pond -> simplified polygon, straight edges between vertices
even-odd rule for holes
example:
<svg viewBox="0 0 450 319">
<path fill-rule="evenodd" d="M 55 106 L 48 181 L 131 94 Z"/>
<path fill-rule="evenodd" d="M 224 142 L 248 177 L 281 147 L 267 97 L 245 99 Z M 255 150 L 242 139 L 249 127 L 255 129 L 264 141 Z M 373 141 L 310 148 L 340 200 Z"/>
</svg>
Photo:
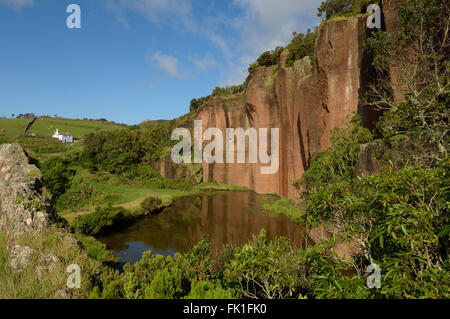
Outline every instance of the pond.
<svg viewBox="0 0 450 319">
<path fill-rule="evenodd" d="M 289 218 L 282 216 L 276 216 L 263 210 L 262 205 L 264 196 L 251 192 L 228 192 L 211 195 L 191 196 L 176 200 L 171 206 L 166 208 L 159 214 L 146 217 L 137 221 L 130 226 L 117 232 L 98 238 L 102 242 L 117 256 L 121 265 L 128 262 L 134 263 L 141 259 L 142 255 L 145 251 L 150 250 L 155 254 L 160 254 L 166 256 L 187 252 L 206 235 L 211 243 L 211 248 L 214 253 L 220 253 L 226 244 L 238 245 L 246 243 L 260 233 L 261 229 L 266 229 L 268 238 L 272 239 L 282 236 L 288 238 L 296 249 L 304 246 L 304 226 L 293 223 Z"/>
</svg>

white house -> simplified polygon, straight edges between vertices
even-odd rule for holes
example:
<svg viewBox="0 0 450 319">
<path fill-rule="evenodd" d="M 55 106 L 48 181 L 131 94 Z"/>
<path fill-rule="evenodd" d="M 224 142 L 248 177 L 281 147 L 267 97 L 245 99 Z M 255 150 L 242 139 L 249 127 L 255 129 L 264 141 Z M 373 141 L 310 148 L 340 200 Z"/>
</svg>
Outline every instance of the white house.
<svg viewBox="0 0 450 319">
<path fill-rule="evenodd" d="M 61 134 L 57 128 L 56 131 L 52 136 L 54 138 L 56 138 L 60 140 L 64 143 L 73 143 L 73 135 L 69 133 L 63 133 Z"/>
</svg>

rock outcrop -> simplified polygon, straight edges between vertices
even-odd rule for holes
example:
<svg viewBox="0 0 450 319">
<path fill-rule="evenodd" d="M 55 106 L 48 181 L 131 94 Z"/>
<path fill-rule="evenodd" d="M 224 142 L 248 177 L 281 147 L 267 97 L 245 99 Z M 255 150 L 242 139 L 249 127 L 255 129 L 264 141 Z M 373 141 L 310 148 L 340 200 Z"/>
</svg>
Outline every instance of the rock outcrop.
<svg viewBox="0 0 450 319">
<path fill-rule="evenodd" d="M 380 142 L 376 142 L 372 143 L 361 145 L 357 161 L 353 170 L 353 177 L 357 177 L 365 175 L 369 176 L 378 173 L 381 168 L 381 163 L 377 160 L 378 150 L 380 147 Z"/>
<path fill-rule="evenodd" d="M 18 236 L 25 232 L 43 229 L 49 225 L 50 219 L 49 207 L 46 199 L 42 196 L 41 191 L 40 170 L 34 165 L 29 163 L 29 160 L 22 147 L 14 144 L 4 144 L 0 146 L 0 229 L 16 236 Z"/>
<path fill-rule="evenodd" d="M 11 144 L 1 144 L 0 149 L 0 231 L 6 232 L 6 245 L 9 255 L 8 264 L 14 272 L 22 272 L 34 261 L 36 261 L 33 271 L 40 281 L 44 275 L 62 267 L 61 259 L 54 253 L 43 254 L 37 250 L 26 245 L 20 244 L 19 240 L 22 235 L 30 235 L 34 237 L 50 228 L 54 221 L 51 206 L 47 198 L 42 195 L 42 184 L 40 171 L 29 159 L 23 148 L 19 145 Z M 60 242 L 72 249 L 80 249 L 77 240 L 64 229 L 58 229 Z"/>
<path fill-rule="evenodd" d="M 287 52 L 283 52 L 278 65 L 270 67 L 258 67 L 249 79 L 245 93 L 212 99 L 192 116 L 184 127 L 193 127 L 193 120 L 202 120 L 203 132 L 208 128 L 215 127 L 225 132 L 227 128 L 279 128 L 280 138 L 279 152 L 280 156 L 280 166 L 278 172 L 272 175 L 264 175 L 260 173 L 261 164 L 203 164 L 203 179 L 206 183 L 212 181 L 243 186 L 262 194 L 274 193 L 294 200 L 298 193 L 292 183 L 300 178 L 314 156 L 328 147 L 332 129 L 343 125 L 357 113 L 361 115 L 364 126 L 371 128 L 381 114 L 362 104 L 362 97 L 369 88 L 373 73 L 372 65 L 362 49 L 365 41 L 373 30 L 368 28 L 366 23 L 368 15 L 359 15 L 348 18 L 333 18 L 321 24 L 317 31 L 314 61 L 310 62 L 308 57 L 296 62 L 293 67 L 287 67 L 285 63 Z M 398 9 L 403 0 L 392 0 L 383 8 L 384 26 L 390 32 L 394 32 L 398 25 L 396 18 Z M 163 160 L 157 168 L 163 176 L 170 178 L 175 174 L 173 169 Z"/>
<path fill-rule="evenodd" d="M 261 164 L 203 164 L 203 179 L 207 182 L 212 181 L 243 186 L 262 194 L 273 193 L 293 199 L 297 193 L 293 183 L 308 167 L 313 156 L 329 147 L 330 130 L 343 124 L 362 108 L 358 101 L 364 85 L 361 81 L 363 65 L 363 46 L 368 34 L 365 15 L 350 18 L 331 20 L 324 23 L 319 27 L 314 60 L 311 65 L 308 57 L 296 62 L 293 67 L 287 67 L 285 63 L 287 52 L 283 52 L 278 65 L 270 67 L 260 67 L 252 74 L 247 86 L 247 92 L 229 97 L 215 98 L 199 110 L 195 117 L 203 122 L 203 131 L 210 127 L 216 127 L 225 132 L 226 128 L 279 128 L 280 136 L 279 152 L 280 156 L 280 166 L 278 172 L 272 175 L 264 175 L 260 173 Z"/>
</svg>

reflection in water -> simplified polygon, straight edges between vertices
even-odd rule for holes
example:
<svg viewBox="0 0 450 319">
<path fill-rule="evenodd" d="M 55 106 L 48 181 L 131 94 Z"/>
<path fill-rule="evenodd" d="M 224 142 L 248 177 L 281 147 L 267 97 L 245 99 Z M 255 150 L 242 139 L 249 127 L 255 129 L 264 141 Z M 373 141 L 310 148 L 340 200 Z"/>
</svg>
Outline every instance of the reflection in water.
<svg viewBox="0 0 450 319">
<path fill-rule="evenodd" d="M 230 192 L 208 196 L 192 196 L 177 200 L 173 205 L 165 209 L 159 215 L 146 217 L 120 232 L 99 238 L 103 242 L 116 254 L 121 263 L 133 263 L 139 260 L 145 251 L 152 250 L 154 254 L 173 255 L 177 252 L 184 253 L 188 251 L 201 239 L 203 235 L 207 235 L 214 252 L 220 252 L 226 244 L 238 245 L 246 243 L 263 228 L 267 230 L 269 240 L 281 236 L 289 238 L 293 246 L 297 248 L 303 246 L 303 226 L 297 225 L 285 217 L 272 217 L 261 209 L 260 205 L 262 196 L 251 192 Z"/>
</svg>

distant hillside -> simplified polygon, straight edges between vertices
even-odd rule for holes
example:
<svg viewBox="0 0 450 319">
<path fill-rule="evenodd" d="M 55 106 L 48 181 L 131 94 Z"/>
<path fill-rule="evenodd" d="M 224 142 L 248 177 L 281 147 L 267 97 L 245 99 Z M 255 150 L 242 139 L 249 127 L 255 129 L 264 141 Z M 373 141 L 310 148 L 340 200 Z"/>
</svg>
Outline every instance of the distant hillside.
<svg viewBox="0 0 450 319">
<path fill-rule="evenodd" d="M 61 132 L 69 132 L 78 140 L 91 133 L 102 131 L 110 131 L 127 127 L 127 126 L 104 120 L 88 120 L 42 117 L 38 117 L 24 136 L 25 127 L 33 120 L 29 118 L 0 119 L 0 144 L 9 143 L 16 143 L 22 145 L 31 156 L 39 160 L 53 156 L 59 156 L 66 152 L 70 147 L 78 147 L 75 145 L 62 143 L 57 139 L 51 137 L 57 128 Z"/>
<path fill-rule="evenodd" d="M 31 134 L 51 136 L 57 128 L 61 132 L 70 132 L 76 140 L 90 133 L 104 130 L 113 130 L 125 127 L 124 126 L 111 122 L 105 121 L 89 120 L 67 119 L 61 118 L 39 117 L 31 127 L 28 133 Z M 0 135 L 9 137 L 13 137 L 23 135 L 26 125 L 32 120 L 28 119 L 0 119 Z"/>
</svg>

